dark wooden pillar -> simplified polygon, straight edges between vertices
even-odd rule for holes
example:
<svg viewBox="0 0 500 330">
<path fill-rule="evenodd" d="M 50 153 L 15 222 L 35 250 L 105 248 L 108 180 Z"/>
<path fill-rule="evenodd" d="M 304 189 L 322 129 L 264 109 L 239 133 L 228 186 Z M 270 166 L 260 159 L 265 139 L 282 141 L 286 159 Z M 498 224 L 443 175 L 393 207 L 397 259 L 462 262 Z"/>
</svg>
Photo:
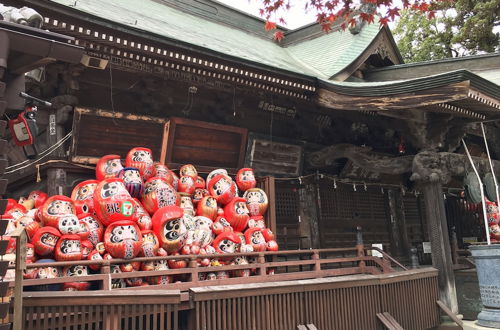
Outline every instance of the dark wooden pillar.
<svg viewBox="0 0 500 330">
<path fill-rule="evenodd" d="M 50 110 L 49 115 L 49 126 L 47 132 L 47 141 L 49 147 L 54 145 L 63 138 L 65 134 L 63 124 L 67 119 L 68 115 L 72 110 L 72 106 L 64 106 L 57 110 Z M 64 169 L 56 168 L 51 168 L 47 170 L 47 192 L 49 195 L 64 195 L 66 192 L 66 172 Z M 66 157 L 65 152 L 64 145 L 63 145 L 53 151 L 50 158 L 55 159 L 63 159 Z"/>
<path fill-rule="evenodd" d="M 301 218 L 300 229 L 301 235 L 310 237 L 310 248 L 321 248 L 321 241 L 319 223 L 320 210 L 319 188 L 317 180 L 315 177 L 304 179 L 303 185 L 299 191 L 301 210 L 300 214 Z"/>
<path fill-rule="evenodd" d="M 425 205 L 425 212 L 427 220 L 427 224 L 431 247 L 432 262 L 434 267 L 439 270 L 439 275 L 438 279 L 440 291 L 440 299 L 451 309 L 453 313 L 458 314 L 458 307 L 452 258 L 444 204 L 442 184 L 439 180 L 433 181 L 427 181 L 419 182 L 420 188 L 423 194 Z"/>
<path fill-rule="evenodd" d="M 400 189 L 387 189 L 387 200 L 390 218 L 389 229 L 391 236 L 391 253 L 396 256 L 404 258 L 410 258 L 411 254 L 411 245 L 406 226 L 406 219 L 403 198 L 403 194 Z"/>
</svg>

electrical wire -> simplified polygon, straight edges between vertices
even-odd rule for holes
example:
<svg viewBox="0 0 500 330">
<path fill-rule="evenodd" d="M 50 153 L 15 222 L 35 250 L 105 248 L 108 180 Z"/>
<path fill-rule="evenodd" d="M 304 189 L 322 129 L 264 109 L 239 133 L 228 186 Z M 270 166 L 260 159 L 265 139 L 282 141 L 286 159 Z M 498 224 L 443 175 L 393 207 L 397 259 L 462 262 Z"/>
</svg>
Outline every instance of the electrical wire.
<svg viewBox="0 0 500 330">
<path fill-rule="evenodd" d="M 6 171 L 5 174 L 8 174 L 13 173 L 28 167 L 38 162 L 43 159 L 49 155 L 57 149 L 72 136 L 72 131 L 67 134 L 67 135 L 50 147 L 39 154 L 41 156 L 37 158 L 37 159 L 30 162 L 29 161 L 31 160 L 27 160 L 21 163 L 20 163 L 7 167 L 6 170 L 13 168 L 16 168 L 10 171 Z M 27 163 L 25 162 L 29 162 L 29 163 L 23 166 L 19 167 L 21 165 Z"/>
</svg>

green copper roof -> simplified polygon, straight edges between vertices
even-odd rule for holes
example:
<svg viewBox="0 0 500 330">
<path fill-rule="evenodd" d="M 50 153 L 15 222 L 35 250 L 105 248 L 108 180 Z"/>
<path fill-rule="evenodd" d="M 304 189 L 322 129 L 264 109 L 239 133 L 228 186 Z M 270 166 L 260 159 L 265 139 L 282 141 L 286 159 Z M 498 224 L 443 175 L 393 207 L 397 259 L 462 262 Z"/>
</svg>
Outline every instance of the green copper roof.
<svg viewBox="0 0 500 330">
<path fill-rule="evenodd" d="M 338 73 L 363 53 L 379 32 L 378 24 L 367 25 L 357 34 L 353 35 L 348 31 L 337 31 L 326 34 L 321 33 L 314 37 L 284 47 L 273 41 L 269 34 L 258 34 L 253 30 L 235 27 L 238 23 L 230 25 L 223 21 L 217 21 L 217 14 L 203 16 L 181 10 L 171 3 L 152 0 L 77 0 L 52 0 L 51 2 L 122 25 L 159 36 L 208 49 L 215 52 L 250 61 L 256 63 L 312 77 L 328 79 Z M 200 3 L 210 4 L 210 1 L 206 1 Z M 246 17 L 247 23 L 250 18 Z"/>
</svg>

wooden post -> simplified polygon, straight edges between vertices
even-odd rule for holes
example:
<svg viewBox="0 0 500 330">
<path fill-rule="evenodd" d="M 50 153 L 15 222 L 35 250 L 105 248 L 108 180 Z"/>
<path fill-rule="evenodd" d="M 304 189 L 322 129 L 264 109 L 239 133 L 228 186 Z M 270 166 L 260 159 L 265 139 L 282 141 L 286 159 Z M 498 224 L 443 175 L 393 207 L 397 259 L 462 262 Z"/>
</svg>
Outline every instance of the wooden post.
<svg viewBox="0 0 500 330">
<path fill-rule="evenodd" d="M 47 132 L 47 142 L 48 146 L 52 146 L 64 137 L 64 129 L 63 124 L 68 112 L 72 109 L 70 106 L 65 106 L 58 110 L 51 110 L 49 113 L 49 126 Z M 51 168 L 47 170 L 47 192 L 49 196 L 54 195 L 65 195 L 66 179 L 66 171 L 62 169 Z M 60 159 L 65 157 L 64 147 L 62 146 L 53 151 L 50 158 Z"/>
<path fill-rule="evenodd" d="M 319 220 L 319 205 L 320 201 L 319 197 L 317 180 L 312 181 L 311 179 L 303 179 L 308 181 L 303 183 L 303 186 L 299 187 L 300 209 L 300 221 L 299 219 L 300 236 L 308 236 L 310 240 L 309 246 L 301 246 L 301 248 L 321 248 L 321 240 L 319 226 L 320 221 Z"/>
<path fill-rule="evenodd" d="M 17 234 L 16 241 L 16 253 L 15 276 L 14 299 L 14 315 L 13 330 L 20 330 L 24 328 L 23 311 L 23 304 L 22 300 L 23 288 L 22 284 L 23 278 L 23 272 L 26 268 L 25 260 L 26 258 L 26 250 L 27 236 L 23 227 Z"/>
<path fill-rule="evenodd" d="M 458 314 L 458 305 L 455 284 L 455 280 L 447 225 L 443 195 L 443 191 L 441 181 L 437 180 L 428 180 L 419 183 L 422 191 L 425 204 L 425 209 L 431 246 L 432 258 L 433 267 L 437 268 L 439 272 L 438 281 L 440 292 L 440 300 L 444 302 L 450 309 L 453 313 Z"/>
<path fill-rule="evenodd" d="M 361 226 L 357 226 L 356 231 L 357 229 L 356 238 L 357 242 L 356 243 L 357 257 L 364 257 L 365 255 L 364 249 L 364 245 L 362 233 L 362 228 Z M 359 262 L 359 266 L 361 270 L 361 274 L 365 272 L 366 263 L 363 260 Z"/>
<path fill-rule="evenodd" d="M 410 253 L 410 245 L 406 227 L 406 222 L 402 197 L 400 190 L 392 189 L 387 189 L 387 199 L 389 207 L 390 217 L 390 223 L 389 227 L 391 236 L 391 251 L 392 255 L 400 257 L 409 257 Z"/>
</svg>

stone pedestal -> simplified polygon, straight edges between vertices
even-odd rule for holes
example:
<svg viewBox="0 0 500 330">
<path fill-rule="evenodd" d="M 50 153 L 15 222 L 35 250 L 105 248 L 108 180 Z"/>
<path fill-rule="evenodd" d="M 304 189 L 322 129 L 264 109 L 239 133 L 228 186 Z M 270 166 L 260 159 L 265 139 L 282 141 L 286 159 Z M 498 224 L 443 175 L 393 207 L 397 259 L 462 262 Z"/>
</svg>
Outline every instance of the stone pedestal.
<svg viewBox="0 0 500 330">
<path fill-rule="evenodd" d="M 483 305 L 483 309 L 478 315 L 478 325 L 494 328 L 500 328 L 500 244 L 495 244 L 491 245 L 474 245 L 469 247 L 476 264 L 481 298 Z"/>
</svg>

